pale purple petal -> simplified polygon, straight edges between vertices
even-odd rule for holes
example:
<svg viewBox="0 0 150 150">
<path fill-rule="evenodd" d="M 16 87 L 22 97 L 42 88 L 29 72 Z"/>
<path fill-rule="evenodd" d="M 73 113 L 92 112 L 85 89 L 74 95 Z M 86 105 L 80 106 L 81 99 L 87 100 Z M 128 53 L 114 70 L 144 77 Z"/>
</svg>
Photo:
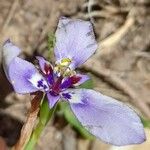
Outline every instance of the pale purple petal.
<svg viewBox="0 0 150 150">
<path fill-rule="evenodd" d="M 55 104 L 59 101 L 60 97 L 59 95 L 54 95 L 53 93 L 49 92 L 48 94 L 47 92 L 47 96 L 49 105 L 50 108 L 54 107 Z"/>
<path fill-rule="evenodd" d="M 56 32 L 56 44 L 54 50 L 57 61 L 57 62 L 61 61 L 61 59 L 65 58 L 69 58 L 73 61 L 72 62 L 70 67 L 75 68 L 78 66 L 79 66 L 85 62 L 91 55 L 93 55 L 97 48 L 97 43 L 96 43 L 92 25 L 89 21 L 76 20 L 70 19 L 63 17 L 61 17 L 59 21 L 58 26 Z"/>
<path fill-rule="evenodd" d="M 6 75 L 8 79 L 9 80 L 10 80 L 8 74 L 8 69 L 9 65 L 13 59 L 19 55 L 21 51 L 17 46 L 15 46 L 9 39 L 4 43 L 2 51 L 2 61 L 4 70 Z"/>
<path fill-rule="evenodd" d="M 132 144 L 136 144 L 141 143 L 145 141 L 145 135 L 144 131 L 143 126 L 138 116 L 132 109 L 120 102 L 119 102 L 112 98 L 101 94 L 100 93 L 93 90 L 82 89 L 80 90 L 76 89 L 68 91 L 71 96 L 71 98 L 67 100 L 71 103 L 70 104 L 71 108 L 75 115 L 84 127 L 91 133 L 102 140 L 108 143 L 119 146 Z"/>
<path fill-rule="evenodd" d="M 48 86 L 46 82 L 42 76 L 35 67 L 34 65 L 18 57 L 17 57 L 13 59 L 9 65 L 8 72 L 9 77 L 14 89 L 17 93 L 23 93 L 21 94 L 28 93 L 34 92 L 39 90 L 44 91 L 48 90 Z"/>
</svg>

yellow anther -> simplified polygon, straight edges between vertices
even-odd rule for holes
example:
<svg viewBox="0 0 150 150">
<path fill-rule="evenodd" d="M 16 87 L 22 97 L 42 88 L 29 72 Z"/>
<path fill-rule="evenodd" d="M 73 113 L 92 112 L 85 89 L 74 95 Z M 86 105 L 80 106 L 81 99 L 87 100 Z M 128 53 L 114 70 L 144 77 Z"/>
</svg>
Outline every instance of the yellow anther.
<svg viewBox="0 0 150 150">
<path fill-rule="evenodd" d="M 71 76 L 76 75 L 76 72 L 74 70 L 70 70 L 70 68 L 69 68 L 65 71 L 64 76 Z"/>
<path fill-rule="evenodd" d="M 54 67 L 54 71 L 57 72 L 59 72 L 61 70 L 61 66 L 60 65 L 56 65 L 58 66 Z"/>
<path fill-rule="evenodd" d="M 58 63 L 56 63 L 56 66 L 54 68 L 55 72 L 59 73 L 63 76 L 69 76 L 73 74 L 74 74 L 74 70 L 73 72 L 69 67 L 70 64 L 72 60 L 68 58 L 64 58 Z"/>
<path fill-rule="evenodd" d="M 71 62 L 71 59 L 67 58 L 63 58 L 61 61 L 61 63 L 67 62 Z"/>
<path fill-rule="evenodd" d="M 71 63 L 71 59 L 67 58 L 63 58 L 61 61 L 60 65 L 63 66 L 67 66 Z"/>
</svg>

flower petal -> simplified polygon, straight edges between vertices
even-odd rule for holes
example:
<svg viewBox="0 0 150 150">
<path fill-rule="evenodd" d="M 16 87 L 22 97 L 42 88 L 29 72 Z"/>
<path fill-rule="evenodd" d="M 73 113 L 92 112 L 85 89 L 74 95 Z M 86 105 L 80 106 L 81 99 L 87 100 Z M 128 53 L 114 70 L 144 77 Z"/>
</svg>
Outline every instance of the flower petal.
<svg viewBox="0 0 150 150">
<path fill-rule="evenodd" d="M 58 101 L 60 98 L 60 96 L 58 95 L 53 95 L 53 93 L 47 93 L 47 95 L 49 106 L 50 108 L 54 107 L 54 106 Z"/>
<path fill-rule="evenodd" d="M 52 85 L 54 82 L 54 81 L 53 66 L 47 61 L 42 57 L 38 56 L 36 56 L 36 57 L 39 62 L 40 69 L 41 69 L 44 74 L 46 79 L 47 79 L 48 83 Z"/>
<path fill-rule="evenodd" d="M 9 77 L 14 89 L 17 93 L 23 93 L 21 94 L 34 92 L 36 91 L 41 90 L 47 90 L 45 89 L 49 87 L 48 86 L 46 82 L 42 76 L 35 67 L 34 65 L 29 62 L 26 61 L 18 57 L 16 57 L 11 62 L 8 69 L 8 73 Z M 41 86 L 40 82 L 43 82 L 43 87 Z M 48 87 L 45 87 L 46 86 Z"/>
<path fill-rule="evenodd" d="M 122 103 L 117 101 L 114 99 L 110 97 L 100 94 L 100 93 L 93 90 L 89 90 L 85 89 L 77 90 L 78 89 L 70 91 L 70 94 L 72 98 L 67 100 L 71 103 L 70 104 L 71 108 L 74 113 L 83 126 L 90 132 L 98 138 L 108 143 L 119 146 L 133 144 L 141 143 L 145 141 L 145 136 L 143 126 L 137 114 L 131 109 Z M 81 100 L 77 100 L 77 98 L 79 99 Z"/>
<path fill-rule="evenodd" d="M 48 90 L 48 86 L 45 80 L 42 76 L 34 66 L 34 65 L 18 57 L 17 57 L 20 53 L 22 51 L 9 40 L 7 40 L 4 44 L 2 53 L 3 61 L 3 67 L 6 75 L 8 79 L 12 84 L 14 88 L 15 91 L 19 93 L 29 93 L 34 92 L 38 90 L 44 90 L 44 91 Z"/>
<path fill-rule="evenodd" d="M 59 21 L 58 26 L 56 32 L 56 45 L 54 49 L 56 58 L 59 63 L 63 58 L 68 58 L 72 60 L 71 66 L 69 67 L 73 68 L 73 69 L 82 64 L 92 55 L 93 55 L 97 48 L 97 43 L 96 43 L 92 25 L 89 21 L 76 20 L 70 19 L 63 17 L 61 17 Z"/>
<path fill-rule="evenodd" d="M 16 46 L 8 39 L 4 44 L 3 46 L 2 53 L 2 58 L 3 60 L 2 61 L 4 70 L 6 75 L 9 81 L 8 70 L 9 64 L 10 64 L 12 60 L 20 54 L 21 50 Z"/>
<path fill-rule="evenodd" d="M 78 74 L 68 77 L 64 78 L 64 79 L 61 85 L 61 89 L 66 89 L 74 86 L 78 86 L 85 82 L 86 81 L 90 79 L 91 78 L 87 75 Z"/>
<path fill-rule="evenodd" d="M 40 56 L 36 56 L 36 58 L 39 62 L 40 68 L 44 74 L 52 74 L 53 70 L 52 65 L 42 57 Z"/>
<path fill-rule="evenodd" d="M 80 81 L 75 84 L 74 85 L 74 86 L 78 86 L 82 84 L 88 80 L 90 80 L 90 77 L 88 75 L 80 74 L 76 74 L 76 76 L 82 78 L 79 80 Z"/>
</svg>

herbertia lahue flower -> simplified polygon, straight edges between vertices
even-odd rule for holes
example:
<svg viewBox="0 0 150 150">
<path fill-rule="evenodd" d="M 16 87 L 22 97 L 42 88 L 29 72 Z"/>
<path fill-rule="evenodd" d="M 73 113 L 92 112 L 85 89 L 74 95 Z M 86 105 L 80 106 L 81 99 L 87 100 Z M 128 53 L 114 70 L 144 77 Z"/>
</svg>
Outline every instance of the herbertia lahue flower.
<svg viewBox="0 0 150 150">
<path fill-rule="evenodd" d="M 63 17 L 61 17 L 59 21 L 57 29 L 55 34 L 56 38 L 56 42 L 54 50 L 56 61 L 53 65 L 40 56 L 36 57 L 39 63 L 39 67 L 35 67 L 33 64 L 18 57 L 21 51 L 18 47 L 13 44 L 9 39 L 4 43 L 3 50 L 3 67 L 6 75 L 8 79 L 11 83 L 15 91 L 22 94 L 35 92 L 38 91 L 42 91 L 46 93 L 48 100 L 50 109 L 60 100 L 68 101 L 72 110 L 74 114 L 80 122 L 87 130 L 98 138 L 106 142 L 111 144 L 120 146 L 124 145 L 135 144 L 141 143 L 145 141 L 145 135 L 144 131 L 143 126 L 140 119 L 136 113 L 132 109 L 120 102 L 110 97 L 104 95 L 96 91 L 88 89 L 80 89 L 76 87 L 90 79 L 87 75 L 76 73 L 75 69 L 81 65 L 92 55 L 93 55 L 97 48 L 97 42 L 96 44 L 93 28 L 90 22 L 86 21 L 78 20 L 74 20 Z"/>
</svg>

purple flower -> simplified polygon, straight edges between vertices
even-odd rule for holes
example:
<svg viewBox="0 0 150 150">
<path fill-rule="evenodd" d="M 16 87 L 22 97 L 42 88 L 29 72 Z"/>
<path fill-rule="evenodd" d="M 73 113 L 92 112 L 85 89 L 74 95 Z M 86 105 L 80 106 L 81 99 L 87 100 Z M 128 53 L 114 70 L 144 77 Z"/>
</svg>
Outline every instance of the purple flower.
<svg viewBox="0 0 150 150">
<path fill-rule="evenodd" d="M 97 43 L 96 43 L 91 23 L 87 21 L 69 19 L 64 17 L 59 20 L 58 26 L 56 32 L 56 44 L 54 50 L 56 58 L 56 63 L 53 65 L 51 64 L 42 57 L 38 56 L 36 57 L 39 63 L 39 67 L 35 67 L 33 64 L 18 57 L 21 51 L 20 49 L 9 41 L 10 40 L 6 41 L 3 47 L 3 64 L 4 70 L 8 79 L 12 84 L 13 87 L 16 92 L 21 94 L 30 93 L 37 91 L 42 91 L 46 93 L 48 100 L 50 109 L 60 100 L 68 101 L 73 112 L 77 118 L 81 123 L 87 130 L 98 138 L 108 143 L 119 146 L 124 145 L 142 143 L 145 139 L 145 135 L 144 131 L 143 126 L 137 114 L 131 109 L 127 106 L 120 102 L 119 102 L 112 98 L 104 95 L 96 91 L 87 89 L 78 89 L 77 86 L 90 79 L 87 75 L 80 74 L 75 72 L 74 69 L 78 67 L 84 63 L 94 53 L 97 48 Z"/>
</svg>

